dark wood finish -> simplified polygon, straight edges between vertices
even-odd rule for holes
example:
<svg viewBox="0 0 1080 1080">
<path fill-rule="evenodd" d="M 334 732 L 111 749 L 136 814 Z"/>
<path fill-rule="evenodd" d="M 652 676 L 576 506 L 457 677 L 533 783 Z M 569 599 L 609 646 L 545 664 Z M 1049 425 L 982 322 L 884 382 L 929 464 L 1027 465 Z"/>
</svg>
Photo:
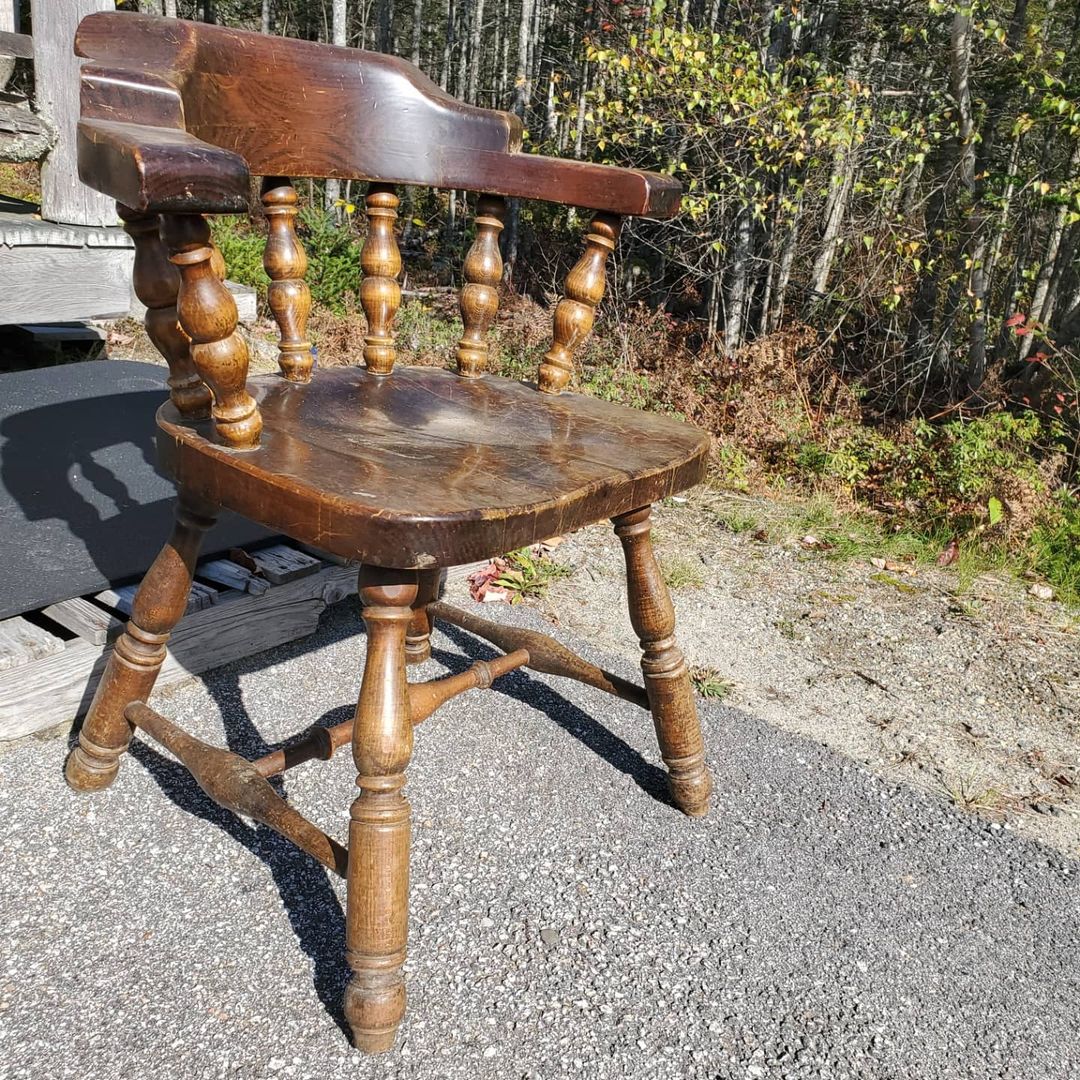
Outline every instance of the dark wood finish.
<svg viewBox="0 0 1080 1080">
<path fill-rule="evenodd" d="M 669 785 L 674 803 L 689 816 L 702 816 L 707 812 L 711 788 L 711 779 L 704 762 L 704 747 L 690 677 L 683 655 L 674 638 L 675 618 L 669 594 L 652 548 L 651 537 L 651 508 L 645 507 L 614 519 L 615 530 L 625 553 L 630 618 L 643 650 L 642 669 L 661 754 L 669 771 Z"/>
<path fill-rule="evenodd" d="M 410 685 L 408 694 L 410 723 L 415 726 L 427 719 L 444 703 L 469 690 L 490 687 L 496 678 L 520 667 L 529 665 L 529 653 L 522 648 L 489 661 L 478 661 L 462 672 L 441 679 Z M 355 721 L 351 719 L 328 728 L 316 727 L 300 742 L 267 754 L 251 763 L 263 777 L 270 777 L 302 763 L 315 759 L 328 760 L 343 746 L 352 742 Z"/>
<path fill-rule="evenodd" d="M 79 123 L 77 142 L 79 174 L 84 183 L 103 191 L 122 204 L 142 212 L 181 213 L 243 213 L 249 208 L 250 178 L 246 164 L 238 155 L 211 145 L 182 130 L 102 120 L 84 120 Z"/>
<path fill-rule="evenodd" d="M 191 354 L 191 340 L 178 321 L 177 300 L 180 284 L 179 272 L 169 259 L 168 253 L 160 235 L 160 216 L 156 214 L 142 214 L 119 204 L 118 212 L 135 244 L 135 258 L 133 272 L 133 287 L 137 297 L 147 309 L 144 322 L 148 337 L 169 365 L 170 398 L 180 414 L 187 419 L 204 419 L 210 416 L 211 393 L 196 370 Z"/>
<path fill-rule="evenodd" d="M 138 209 L 230 212 L 225 206 L 241 194 L 232 170 L 242 161 L 257 175 L 327 176 L 470 190 L 492 194 L 558 201 L 613 213 L 671 217 L 678 211 L 681 188 L 675 180 L 658 174 L 521 153 L 521 123 L 513 114 L 480 109 L 457 102 L 410 64 L 390 56 L 201 24 L 126 13 L 100 13 L 83 20 L 75 43 L 78 54 L 94 60 L 94 113 L 84 122 L 79 171 L 87 183 Z M 186 188 L 159 165 L 168 159 L 170 135 L 165 131 L 148 135 L 149 159 L 142 162 L 126 148 L 131 133 L 106 129 L 118 111 L 139 116 L 138 123 L 185 128 L 190 140 L 172 144 L 172 168 L 188 180 Z M 222 174 L 231 176 L 227 186 L 208 167 L 208 147 L 218 147 Z M 160 75 L 175 91 L 149 85 L 137 77 L 147 71 Z M 183 121 L 176 122 L 175 94 L 181 98 Z"/>
<path fill-rule="evenodd" d="M 407 933 L 410 807 L 402 792 L 413 743 L 405 665 L 405 635 L 417 593 L 417 573 L 361 567 L 358 585 L 368 634 L 367 658 L 357 707 L 353 736 L 353 754 L 360 796 L 352 803 L 349 842 L 348 898 L 346 915 L 347 961 L 354 974 L 345 994 L 344 1008 L 357 1048 L 373 1053 L 391 1049 L 405 1010 L 405 987 L 401 969 L 405 959 Z"/>
<path fill-rule="evenodd" d="M 133 603 L 131 617 L 123 634 L 118 638 L 79 735 L 79 743 L 67 760 L 66 776 L 69 786 L 80 791 L 99 791 L 109 786 L 117 775 L 120 758 L 129 745 L 131 730 L 123 711 L 130 702 L 147 700 L 166 655 L 166 644 L 172 630 L 185 613 L 195 562 L 205 533 L 214 523 L 217 508 L 183 493 L 177 505 L 175 526 L 170 538 L 143 579 Z"/>
<path fill-rule="evenodd" d="M 394 231 L 399 200 L 392 185 L 372 183 L 365 198 L 368 232 L 361 250 L 361 266 L 364 274 L 361 285 L 361 302 L 368 324 L 363 353 L 368 372 L 378 375 L 388 375 L 393 369 L 396 358 L 392 326 L 401 301 L 401 290 L 397 279 L 403 266 Z"/>
<path fill-rule="evenodd" d="M 564 297 L 557 306 L 554 316 L 554 339 L 552 347 L 545 355 L 539 367 L 538 386 L 542 392 L 559 394 L 568 385 L 573 369 L 573 353 L 588 336 L 594 324 L 596 308 L 603 296 L 606 278 L 605 267 L 607 259 L 615 247 L 621 224 L 619 217 L 599 213 L 591 222 L 586 238 L 586 251 L 567 276 Z"/>
<path fill-rule="evenodd" d="M 463 268 L 465 283 L 461 290 L 459 303 L 464 332 L 456 351 L 458 373 L 465 377 L 477 377 L 483 374 L 487 364 L 489 352 L 487 335 L 497 313 L 499 300 L 498 288 L 502 281 L 503 265 L 499 247 L 499 235 L 503 229 L 507 209 L 505 200 L 498 196 L 485 195 L 480 198 L 477 207 L 475 239 L 466 256 Z"/>
<path fill-rule="evenodd" d="M 689 676 L 675 641 L 673 611 L 649 542 L 649 505 L 703 479 L 711 440 L 677 420 L 567 393 L 575 352 L 591 330 L 624 214 L 674 215 L 681 188 L 665 176 L 523 154 L 518 118 L 457 103 L 408 64 L 392 57 L 148 16 L 109 13 L 83 21 L 77 51 L 96 61 L 83 71 L 79 166 L 84 181 L 117 199 L 136 248 L 135 289 L 148 307 L 147 331 L 170 365 L 170 399 L 157 411 L 159 460 L 183 493 L 174 533 L 140 588 L 66 772 L 73 788 L 96 791 L 112 782 L 134 725 L 172 751 L 215 802 L 271 826 L 347 880 L 346 957 L 352 972 L 343 1007 L 357 1047 L 375 1053 L 392 1047 L 405 1010 L 410 813 L 404 790 L 415 728 L 445 702 L 520 667 L 571 678 L 651 710 L 676 805 L 692 816 L 706 812 L 710 787 Z M 220 506 L 332 555 L 362 563 L 358 585 L 367 632 L 367 656 L 355 717 L 251 762 L 193 738 L 146 704 L 171 630 L 184 612 L 199 542 Z M 441 569 L 505 553 L 610 517 L 626 553 L 630 613 L 643 647 L 644 688 L 590 663 L 541 633 L 491 622 L 438 601 Z M 534 385 L 485 374 L 502 270 L 499 245 L 508 195 L 548 199 L 596 210 L 555 314 L 553 340 Z M 401 258 L 395 235 L 400 182 L 478 191 L 475 239 L 464 261 L 456 371 L 398 367 L 392 326 L 401 300 Z M 367 179 L 361 301 L 367 320 L 363 366 L 316 372 L 306 326 L 311 306 L 291 175 Z M 280 374 L 248 379 L 248 355 L 205 215 L 247 211 L 251 174 L 262 177 L 269 301 L 280 331 Z M 281 800 L 266 779 L 303 761 L 328 758 L 351 742 L 359 792 L 351 806 L 348 851 Z M 434 617 L 477 634 L 505 652 L 452 676 L 409 687 L 405 665 L 427 660 Z M 233 566 L 249 590 L 261 580 Z"/>
<path fill-rule="evenodd" d="M 263 423 L 255 402 L 245 388 L 249 358 L 246 343 L 236 331 L 238 316 L 235 302 L 221 279 L 224 269 L 220 254 L 210 243 L 210 227 L 202 215 L 167 215 L 162 222 L 163 236 L 169 248 L 171 262 L 179 268 L 180 284 L 177 300 L 179 322 L 191 341 L 191 356 L 198 373 L 213 393 L 212 413 L 216 435 L 231 449 L 245 449 L 257 445 Z"/>
<path fill-rule="evenodd" d="M 430 616 L 457 626 L 488 641 L 507 652 L 523 651 L 529 654 L 525 666 L 537 671 L 573 679 L 648 709 L 650 705 L 646 690 L 585 660 L 555 640 L 541 633 L 523 628 L 499 624 L 439 601 L 429 605 Z"/>
<path fill-rule="evenodd" d="M 710 440 L 705 434 L 667 416 L 635 412 L 591 397 L 538 395 L 530 386 L 495 376 L 464 380 L 452 372 L 429 368 L 398 368 L 392 377 L 372 376 L 360 367 L 324 370 L 307 385 L 288 384 L 276 376 L 259 376 L 249 383 L 267 427 L 260 447 L 238 455 L 216 440 L 208 424 L 184 422 L 169 402 L 159 411 L 159 458 L 179 483 L 260 523 L 335 554 L 375 564 L 423 568 L 460 565 L 516 549 L 652 502 L 698 483 L 705 475 Z"/>
<path fill-rule="evenodd" d="M 349 857 L 347 849 L 324 833 L 281 798 L 253 764 L 240 756 L 203 742 L 139 701 L 134 701 L 126 707 L 124 714 L 128 723 L 144 731 L 172 753 L 186 767 L 201 789 L 218 804 L 236 813 L 245 815 L 281 834 L 340 876 L 346 877 Z"/>
<path fill-rule="evenodd" d="M 438 598 L 442 577 L 440 570 L 420 571 L 417 598 L 406 636 L 406 664 L 420 664 L 430 658 L 431 652 L 430 642 L 431 620 L 428 611 L 428 605 Z"/>
<path fill-rule="evenodd" d="M 282 375 L 290 381 L 303 383 L 310 380 L 314 359 L 306 332 L 311 306 L 310 290 L 304 279 L 307 268 L 307 256 L 296 233 L 296 225 L 298 196 L 291 182 L 285 177 L 268 177 L 263 180 L 261 198 L 263 209 L 268 221 L 268 238 L 264 254 L 264 269 L 271 280 L 266 298 L 278 325 L 280 337 L 279 364 Z"/>
</svg>

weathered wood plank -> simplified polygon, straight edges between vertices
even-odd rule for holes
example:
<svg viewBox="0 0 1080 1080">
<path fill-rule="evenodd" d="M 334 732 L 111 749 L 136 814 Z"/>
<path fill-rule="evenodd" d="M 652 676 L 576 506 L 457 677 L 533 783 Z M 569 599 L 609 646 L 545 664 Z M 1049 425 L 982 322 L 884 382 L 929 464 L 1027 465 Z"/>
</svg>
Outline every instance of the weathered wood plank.
<svg viewBox="0 0 1080 1080">
<path fill-rule="evenodd" d="M 7 56 L 25 59 L 33 59 L 33 44 L 30 36 L 11 32 L 10 27 L 14 26 L 13 11 L 13 4 L 3 2 L 0 6 L 0 56 Z"/>
<path fill-rule="evenodd" d="M 82 639 L 94 645 L 102 645 L 111 640 L 123 630 L 123 622 L 102 607 L 86 599 L 79 597 L 48 606 L 42 612 L 45 616 L 75 633 Z"/>
<path fill-rule="evenodd" d="M 249 570 L 228 559 L 216 559 L 199 564 L 196 568 L 196 577 L 259 597 L 270 589 L 269 582 L 255 575 Z"/>
<path fill-rule="evenodd" d="M 97 11 L 115 10 L 114 0 L 32 0 L 35 94 L 37 110 L 57 131 L 57 140 L 42 165 L 42 216 L 49 220 L 88 225 L 109 225 L 117 222 L 114 201 L 83 185 L 78 176 L 76 152 L 76 132 L 79 110 L 81 60 L 74 55 L 73 43 L 77 26 L 83 17 Z"/>
<path fill-rule="evenodd" d="M 11 248 L 0 248 L 0 325 L 34 322 L 65 322 L 127 313 L 131 304 L 130 280 L 133 252 L 125 248 L 45 247 L 18 246 Z"/>
<path fill-rule="evenodd" d="M 184 682 L 194 675 L 312 633 L 325 606 L 356 592 L 356 574 L 348 568 L 328 567 L 316 574 L 288 582 L 271 590 L 265 597 L 234 593 L 208 608 L 185 617 L 171 636 L 168 658 L 156 683 L 159 690 Z M 14 739 L 76 719 L 87 710 L 112 646 L 101 647 L 79 639 L 69 643 L 67 648 L 22 666 L 17 673 L 0 677 L 0 741 Z"/>
<path fill-rule="evenodd" d="M 94 599 L 99 603 L 115 610 L 126 617 L 130 616 L 135 594 L 138 587 L 137 583 L 108 589 L 95 595 Z M 193 580 L 185 612 L 187 614 L 202 610 L 216 603 L 221 594 L 218 590 L 203 582 Z"/>
<path fill-rule="evenodd" d="M 321 560 L 285 544 L 278 544 L 250 553 L 265 578 L 275 586 L 291 580 L 318 572 L 323 564 Z"/>
<path fill-rule="evenodd" d="M 0 672 L 22 667 L 37 659 L 65 651 L 65 645 L 63 640 L 20 616 L 0 621 Z"/>
</svg>

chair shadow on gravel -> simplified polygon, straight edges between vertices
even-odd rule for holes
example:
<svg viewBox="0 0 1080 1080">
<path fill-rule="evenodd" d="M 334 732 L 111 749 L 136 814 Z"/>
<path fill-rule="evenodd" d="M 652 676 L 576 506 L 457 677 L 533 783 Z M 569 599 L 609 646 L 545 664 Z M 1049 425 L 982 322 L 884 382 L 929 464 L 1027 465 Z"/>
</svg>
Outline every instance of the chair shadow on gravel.
<svg viewBox="0 0 1080 1080">
<path fill-rule="evenodd" d="M 259 858 L 270 871 L 299 946 L 312 962 L 314 990 L 329 1015 L 350 1041 L 352 1035 L 343 1011 L 343 994 L 351 973 L 345 961 L 345 917 L 323 865 L 264 825 L 249 826 L 235 814 L 217 805 L 201 790 L 185 768 L 160 754 L 148 742 L 137 738 L 132 741 L 130 753 L 149 773 L 165 794 L 178 808 L 217 826 Z M 243 704 L 238 675 L 230 672 L 226 680 L 218 676 L 208 680 L 208 687 L 221 709 L 228 748 L 248 758 L 258 757 L 278 747 L 265 743 Z M 328 712 L 318 723 L 329 725 L 343 721 L 353 710 L 347 706 Z M 279 794 L 285 795 L 284 777 L 271 779 Z M 236 918 L 244 918 L 244 912 L 237 911 Z"/>
<path fill-rule="evenodd" d="M 217 826 L 268 866 L 299 946 L 312 962 L 314 988 L 325 1010 L 347 1037 L 352 1038 L 342 1007 L 344 990 L 351 974 L 345 960 L 345 917 L 325 867 L 265 826 L 250 827 L 238 816 L 214 803 L 198 786 L 185 768 L 157 751 L 146 738 L 134 738 L 129 752 L 180 810 Z M 642 791 L 658 802 L 671 806 L 665 771 L 647 761 L 637 750 L 553 689 L 520 669 L 500 678 L 492 689 L 539 711 L 614 768 L 632 778 Z M 266 663 L 257 655 L 201 677 L 220 711 L 228 749 L 250 760 L 296 742 L 313 725 L 332 726 L 350 718 L 356 706 L 349 704 L 332 709 L 285 740 L 269 744 L 262 736 L 244 705 L 240 676 L 259 669 Z M 439 622 L 439 629 L 461 652 L 433 649 L 433 656 L 453 675 L 477 661 L 500 655 L 490 645 L 459 628 Z M 274 662 L 279 664 L 310 650 L 306 641 L 280 647 Z M 363 636 L 363 629 L 341 624 L 329 640 Z M 286 777 L 278 776 L 270 782 L 284 796 Z M 364 654 L 358 645 L 358 660 Z"/>
<path fill-rule="evenodd" d="M 630 777 L 642 791 L 658 802 L 674 808 L 669 792 L 666 772 L 648 761 L 636 750 L 594 718 L 547 685 L 530 676 L 525 669 L 519 669 L 498 678 L 492 689 L 542 712 L 553 722 L 614 768 Z M 438 625 L 440 631 L 461 649 L 461 653 L 452 653 L 434 648 L 432 655 L 455 674 L 478 660 L 489 660 L 501 654 L 486 642 L 453 625 L 440 621 Z"/>
</svg>

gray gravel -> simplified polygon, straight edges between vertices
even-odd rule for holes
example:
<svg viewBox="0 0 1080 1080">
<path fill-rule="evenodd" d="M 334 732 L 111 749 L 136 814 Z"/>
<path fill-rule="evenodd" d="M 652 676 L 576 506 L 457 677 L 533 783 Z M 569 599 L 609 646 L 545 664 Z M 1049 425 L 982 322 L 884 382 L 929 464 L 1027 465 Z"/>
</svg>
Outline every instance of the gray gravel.
<svg viewBox="0 0 1080 1080">
<path fill-rule="evenodd" d="M 344 887 L 290 845 L 213 807 L 170 760 L 140 746 L 104 795 L 76 798 L 61 783 L 62 741 L 29 741 L 0 754 L 0 827 L 5 857 L 0 892 L 0 1078 L 276 1077 L 557 1078 L 562 1077 L 767 1078 L 1080 1078 L 1080 913 L 1076 862 L 878 777 L 823 748 L 727 708 L 705 707 L 702 714 L 719 797 L 711 817 L 691 823 L 658 799 L 662 783 L 649 719 L 633 707 L 561 680 L 515 673 L 495 692 L 464 696 L 443 709 L 419 731 L 408 788 L 415 812 L 408 1014 L 399 1051 L 373 1060 L 354 1055 L 340 1028 Z M 355 607 L 333 608 L 316 637 L 221 670 L 156 702 L 201 735 L 253 754 L 320 717 L 337 721 L 350 713 L 359 671 Z M 354 779 L 349 756 L 294 769 L 284 784 L 293 803 L 342 838 Z M 418 674 L 431 676 L 486 648 L 457 631 L 436 637 L 437 657 Z M 501 609 L 497 617 L 536 622 L 532 612 Z"/>
</svg>

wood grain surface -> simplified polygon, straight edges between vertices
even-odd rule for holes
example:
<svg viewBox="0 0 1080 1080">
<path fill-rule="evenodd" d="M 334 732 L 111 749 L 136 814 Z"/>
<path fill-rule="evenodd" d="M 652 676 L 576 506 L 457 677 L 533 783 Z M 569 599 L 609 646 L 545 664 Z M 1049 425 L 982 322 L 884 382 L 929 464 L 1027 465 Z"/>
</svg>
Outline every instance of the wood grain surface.
<svg viewBox="0 0 1080 1080">
<path fill-rule="evenodd" d="M 710 441 L 706 434 L 673 418 L 634 410 L 582 395 L 541 396 L 532 385 L 497 377 L 465 380 L 445 369 L 398 367 L 390 378 L 372 375 L 361 368 L 328 369 L 305 385 L 289 383 L 275 375 L 249 379 L 248 388 L 258 402 L 265 426 L 260 447 L 238 454 L 219 442 L 208 422 L 184 422 L 171 403 L 159 410 L 159 460 L 181 485 L 282 533 L 340 555 L 380 565 L 407 567 L 452 566 L 503 553 L 648 504 L 698 483 L 704 476 Z"/>
</svg>

